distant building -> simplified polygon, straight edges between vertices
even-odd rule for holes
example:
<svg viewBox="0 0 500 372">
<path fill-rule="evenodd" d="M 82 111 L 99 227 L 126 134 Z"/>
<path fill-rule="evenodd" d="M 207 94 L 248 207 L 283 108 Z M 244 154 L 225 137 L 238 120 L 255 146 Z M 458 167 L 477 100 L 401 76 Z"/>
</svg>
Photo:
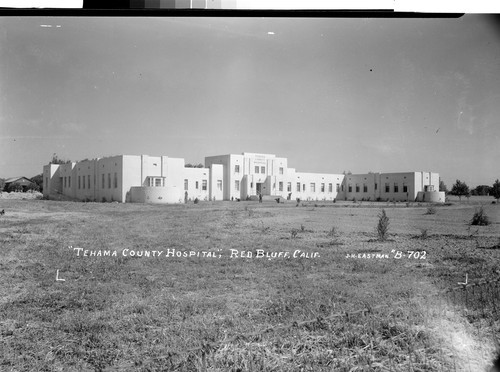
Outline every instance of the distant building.
<svg viewBox="0 0 500 372">
<path fill-rule="evenodd" d="M 269 154 L 244 153 L 205 157 L 205 168 L 185 168 L 184 159 L 161 156 L 157 157 L 145 155 L 123 155 L 63 164 L 50 164 L 43 167 L 43 194 L 50 198 L 61 198 L 79 200 L 154 203 L 180 203 L 198 198 L 200 200 L 244 200 L 248 197 L 255 198 L 261 195 L 265 198 L 277 198 L 325 201 L 340 200 L 426 201 L 444 202 L 444 193 L 439 192 L 439 174 L 427 172 L 349 174 L 327 174 L 298 172 L 293 168 L 288 168 L 288 159 Z"/>
<path fill-rule="evenodd" d="M 23 191 L 23 192 L 27 191 L 28 188 L 36 185 L 34 182 L 29 179 L 25 177 L 15 177 L 7 179 L 4 182 L 4 190 L 7 190 L 13 186 L 17 186 L 19 190 Z"/>
</svg>

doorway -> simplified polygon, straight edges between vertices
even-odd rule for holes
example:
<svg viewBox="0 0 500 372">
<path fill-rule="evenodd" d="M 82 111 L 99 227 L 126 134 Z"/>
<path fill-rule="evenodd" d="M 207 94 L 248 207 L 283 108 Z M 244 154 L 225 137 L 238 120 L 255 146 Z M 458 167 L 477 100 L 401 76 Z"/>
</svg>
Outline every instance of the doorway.
<svg viewBox="0 0 500 372">
<path fill-rule="evenodd" d="M 262 183 L 256 183 L 256 191 L 257 195 L 258 195 L 262 194 Z"/>
</svg>

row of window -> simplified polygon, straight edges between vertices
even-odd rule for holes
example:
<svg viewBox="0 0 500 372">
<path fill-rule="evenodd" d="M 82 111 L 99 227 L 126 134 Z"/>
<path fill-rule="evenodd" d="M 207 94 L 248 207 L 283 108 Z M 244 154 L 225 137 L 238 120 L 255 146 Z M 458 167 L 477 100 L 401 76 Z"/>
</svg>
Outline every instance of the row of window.
<svg viewBox="0 0 500 372">
<path fill-rule="evenodd" d="M 207 191 L 207 180 L 202 180 L 201 183 L 201 190 L 203 191 Z M 184 190 L 187 191 L 188 191 L 189 187 L 189 181 L 188 179 L 184 179 Z M 217 180 L 217 189 L 220 191 L 222 191 L 222 180 Z M 199 188 L 199 181 L 195 181 L 195 189 L 198 190 Z"/>
<path fill-rule="evenodd" d="M 393 192 L 395 193 L 400 192 L 398 183 L 394 183 L 393 188 Z M 389 193 L 390 191 L 390 183 L 385 183 L 385 193 Z M 403 192 L 404 193 L 408 192 L 408 187 L 406 183 L 403 183 L 402 193 Z M 363 184 L 363 193 L 364 193 L 368 192 L 368 188 L 366 184 Z M 356 183 L 355 188 L 355 192 L 360 192 L 360 185 Z M 352 185 L 350 183 L 348 186 L 348 192 L 351 193 L 353 189 Z M 374 185 L 374 189 L 377 190 L 378 186 L 376 182 Z M 342 191 L 344 191 L 344 187 L 342 184 Z"/>
<path fill-rule="evenodd" d="M 255 173 L 258 174 L 264 174 L 266 173 L 265 166 L 255 166 Z M 236 173 L 240 173 L 240 165 L 235 165 L 234 172 Z M 283 167 L 279 167 L 279 174 L 282 175 L 284 174 L 284 169 Z"/>
<path fill-rule="evenodd" d="M 164 185 L 164 177 L 147 177 L 147 186 L 152 187 L 163 187 Z"/>
<path fill-rule="evenodd" d="M 306 192 L 306 184 L 302 184 L 299 182 L 297 182 L 296 187 L 296 192 Z M 316 192 L 316 183 L 310 183 L 309 188 L 311 192 Z M 284 183 L 280 181 L 278 184 L 278 190 L 283 192 Z M 235 183 L 235 190 L 238 191 L 240 190 L 240 181 L 236 180 Z M 288 181 L 287 186 L 287 192 L 292 192 L 292 183 Z M 333 184 L 329 182 L 328 187 L 328 193 L 333 193 Z M 325 183 L 320 183 L 320 192 L 323 193 L 325 192 Z M 340 184 L 336 184 L 336 192 L 338 193 L 340 189 Z M 253 188 L 253 183 L 251 183 L 250 187 Z M 274 189 L 276 185 L 274 183 L 273 187 Z"/>
<path fill-rule="evenodd" d="M 77 182 L 78 184 L 78 189 L 82 189 L 91 188 L 91 175 L 86 175 L 88 176 L 82 175 L 84 176 L 78 176 Z M 71 176 L 63 177 L 63 188 L 71 188 Z M 114 188 L 118 188 L 118 180 L 117 173 L 114 173 L 114 180 L 113 184 Z M 101 188 L 103 189 L 106 187 L 105 178 L 105 174 L 102 174 L 102 184 Z M 108 173 L 108 188 L 111 189 L 111 173 Z M 95 184 L 95 178 L 94 180 L 94 186 Z"/>
</svg>

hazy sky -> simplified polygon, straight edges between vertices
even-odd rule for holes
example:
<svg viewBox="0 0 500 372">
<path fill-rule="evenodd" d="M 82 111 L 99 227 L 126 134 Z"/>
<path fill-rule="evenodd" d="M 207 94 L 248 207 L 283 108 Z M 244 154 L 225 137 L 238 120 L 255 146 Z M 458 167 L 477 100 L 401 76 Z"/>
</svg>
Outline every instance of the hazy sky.
<svg viewBox="0 0 500 372">
<path fill-rule="evenodd" d="M 38 175 L 56 152 L 59 158 L 77 160 L 121 154 L 143 154 L 181 157 L 192 163 L 204 162 L 204 156 L 246 152 L 272 153 L 289 159 L 289 166 L 304 172 L 365 172 L 438 171 L 449 188 L 457 177 L 472 186 L 492 183 L 500 174 L 500 30 L 491 17 L 477 15 L 467 15 L 458 19 L 174 18 L 0 18 L 0 177 Z"/>
</svg>

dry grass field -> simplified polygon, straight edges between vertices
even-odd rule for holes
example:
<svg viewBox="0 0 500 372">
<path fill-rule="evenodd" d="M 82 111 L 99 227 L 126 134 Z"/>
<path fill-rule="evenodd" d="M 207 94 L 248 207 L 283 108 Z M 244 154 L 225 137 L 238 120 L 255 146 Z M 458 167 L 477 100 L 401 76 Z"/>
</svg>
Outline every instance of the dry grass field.
<svg viewBox="0 0 500 372">
<path fill-rule="evenodd" d="M 433 207 L 425 204 L 329 202 L 288 203 L 220 202 L 169 206 L 107 203 L 81 203 L 38 200 L 2 200 L 0 206 L 6 213 L 0 219 L 0 371 L 171 371 L 485 371 L 499 343 L 498 285 L 468 301 L 464 291 L 452 296 L 440 292 L 465 281 L 491 280 L 500 278 L 500 206 L 491 204 L 492 199 L 471 200 Z M 375 228 L 383 207 L 390 221 L 387 240 L 380 241 Z M 488 226 L 468 226 L 480 203 L 491 222 Z"/>
</svg>

